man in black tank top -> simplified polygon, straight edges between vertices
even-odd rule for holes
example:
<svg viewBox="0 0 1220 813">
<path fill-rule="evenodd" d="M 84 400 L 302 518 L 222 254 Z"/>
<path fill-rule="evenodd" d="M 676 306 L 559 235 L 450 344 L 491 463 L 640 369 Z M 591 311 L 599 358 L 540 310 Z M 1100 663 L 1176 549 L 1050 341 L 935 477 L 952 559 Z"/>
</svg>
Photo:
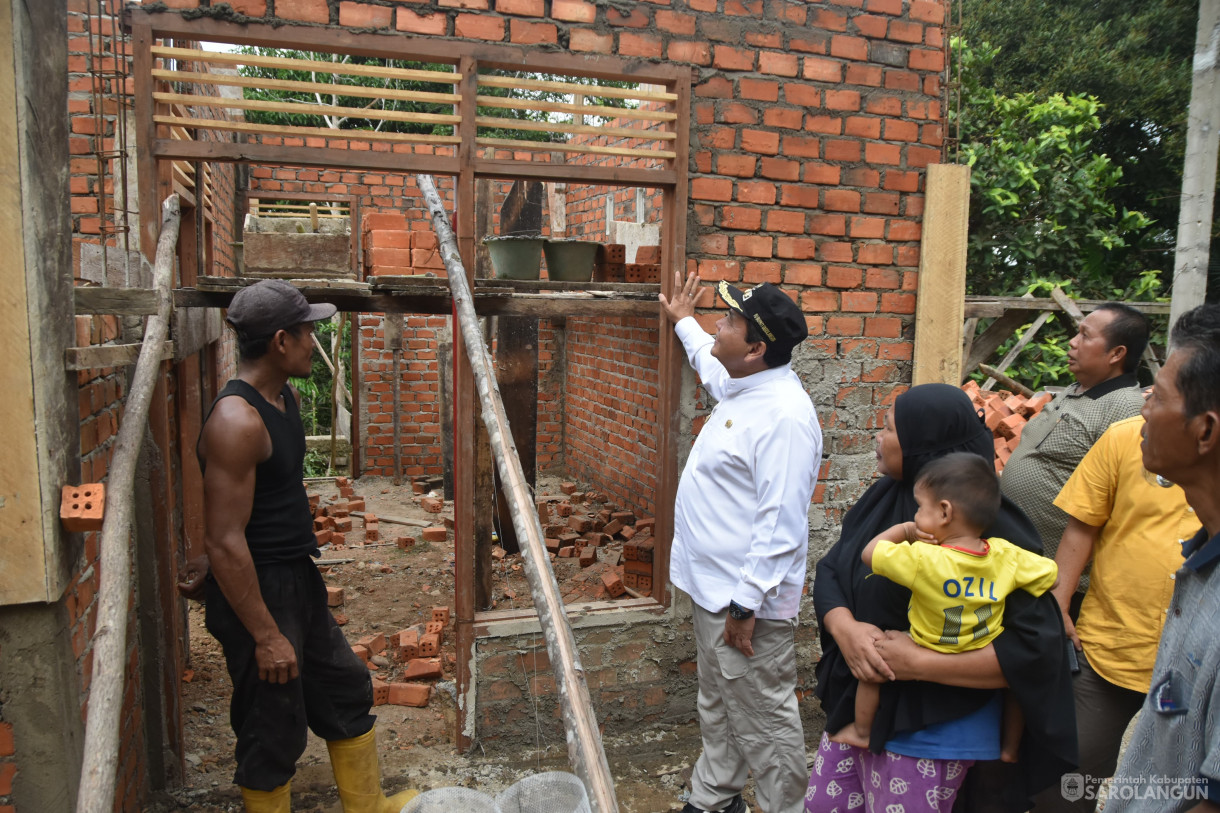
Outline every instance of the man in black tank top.
<svg viewBox="0 0 1220 813">
<path fill-rule="evenodd" d="M 318 554 L 303 476 L 305 438 L 296 395 L 287 378 L 311 375 L 313 323 L 336 313 L 334 304 L 311 305 L 290 283 L 267 279 L 241 290 L 233 299 L 226 319 L 237 333 L 240 361 L 237 376 L 222 390 L 205 420 L 197 450 L 204 477 L 205 545 L 211 571 L 204 580 L 207 628 L 221 644 L 234 688 L 230 719 L 237 737 L 235 783 L 240 786 L 247 812 L 289 813 L 290 783 L 310 729 L 327 742 L 344 811 L 397 812 L 416 792 L 408 790 L 388 800 L 382 792 L 371 709 L 373 698 L 369 670 L 352 651 L 328 609 L 325 585 L 310 556 Z"/>
</svg>

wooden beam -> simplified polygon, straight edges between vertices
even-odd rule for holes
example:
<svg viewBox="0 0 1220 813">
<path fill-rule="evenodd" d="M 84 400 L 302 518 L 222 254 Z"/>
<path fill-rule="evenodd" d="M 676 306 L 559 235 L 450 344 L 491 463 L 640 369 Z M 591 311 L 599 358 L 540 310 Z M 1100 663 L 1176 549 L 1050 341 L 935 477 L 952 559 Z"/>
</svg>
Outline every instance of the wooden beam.
<svg viewBox="0 0 1220 813">
<path fill-rule="evenodd" d="M 966 359 L 961 362 L 961 380 L 952 383 L 958 385 L 981 363 L 985 361 L 1020 327 L 1035 318 L 1033 311 L 1013 309 L 1007 312 L 990 324 L 983 334 L 975 338 L 971 345 L 970 352 Z"/>
<path fill-rule="evenodd" d="M 501 317 L 496 320 L 497 326 L 496 353 L 495 358 L 497 381 L 504 399 L 506 417 L 511 428 L 512 439 L 528 485 L 533 489 L 536 478 L 537 413 L 538 395 L 538 322 L 535 317 Z M 504 492 L 501 488 L 498 492 L 498 510 L 501 546 L 509 553 L 519 552 L 519 545 L 515 531 L 510 529 L 511 521 Z"/>
<path fill-rule="evenodd" d="M 669 605 L 669 565 L 674 523 L 674 508 L 679 477 L 678 452 L 681 427 L 683 366 L 686 362 L 684 351 L 666 317 L 658 311 L 658 365 L 657 442 L 658 456 L 654 534 L 657 544 L 654 550 L 652 598 L 663 604 Z M 685 273 L 686 249 L 687 184 L 683 183 L 662 190 L 662 249 L 661 288 L 670 299 L 674 294 L 674 275 Z M 673 125 L 677 131 L 675 167 L 686 167 L 689 160 L 689 116 L 683 115 Z M 676 110 L 687 111 L 690 107 L 690 75 L 686 74 L 672 86 L 677 96 Z"/>
<path fill-rule="evenodd" d="M 1013 346 L 1009 350 L 995 369 L 1005 373 L 1021 352 L 1037 334 L 1051 316 L 1051 311 L 1043 311 Z M 982 390 L 991 390 L 998 379 L 989 375 L 989 379 L 981 386 Z M 980 365 L 981 369 L 987 365 Z"/>
<path fill-rule="evenodd" d="M 154 157 L 161 159 L 182 159 L 226 163 L 234 162 L 342 169 L 392 171 L 410 174 L 431 169 L 439 175 L 456 175 L 459 170 L 456 156 L 442 154 L 417 154 L 413 152 L 381 149 L 366 150 L 353 150 L 316 147 L 268 145 L 252 142 L 185 141 L 155 138 L 147 142 Z M 338 131 L 333 131 L 330 137 L 339 140 L 350 140 Z"/>
<path fill-rule="evenodd" d="M 666 168 L 650 169 L 631 167 L 538 163 L 533 163 L 496 159 L 478 159 L 474 167 L 477 176 L 507 180 L 521 179 L 623 187 L 635 187 L 639 186 L 655 188 L 671 187 L 677 184 L 678 172 Z"/>
<path fill-rule="evenodd" d="M 144 316 L 156 313 L 155 292 L 150 289 L 76 286 L 73 291 L 74 295 L 74 307 L 76 314 L 98 314 Z"/>
<path fill-rule="evenodd" d="M 934 164 L 927 167 L 925 208 L 923 223 L 917 298 L 912 385 L 934 382 L 958 385 L 961 379 L 960 330 L 964 316 L 967 228 L 968 224 L 970 168 L 964 165 Z"/>
<path fill-rule="evenodd" d="M 452 303 L 451 335 L 453 357 L 452 378 L 454 413 L 453 483 L 455 502 L 455 615 L 456 681 L 458 685 L 458 711 L 455 723 L 455 742 L 460 752 L 465 752 L 473 741 L 475 730 L 474 706 L 475 688 L 474 676 L 475 646 L 473 626 L 476 609 L 476 547 L 474 514 L 476 474 L 476 385 L 471 360 L 486 352 L 477 330 L 468 331 L 456 302 Z M 469 54 L 461 56 L 458 68 L 461 80 L 458 90 L 462 98 L 459 109 L 463 118 L 458 154 L 460 173 L 455 180 L 453 222 L 444 210 L 431 175 L 419 175 L 415 181 L 426 199 L 425 178 L 438 210 L 432 213 L 437 236 L 451 256 L 444 261 L 451 291 L 470 290 L 476 261 L 475 209 L 476 179 L 473 168 L 476 130 L 474 126 L 479 65 Z M 443 229 L 436 223 L 438 217 L 444 220 Z"/>
<path fill-rule="evenodd" d="M 966 296 L 965 301 L 965 318 L 997 318 L 1013 308 L 1034 312 L 1046 310 L 1059 311 L 1062 307 L 1052 298 Z M 1147 315 L 1166 315 L 1170 313 L 1170 302 L 1148 302 L 1128 301 L 1124 303 Z M 1088 313 L 1107 303 L 1108 300 L 1073 300 L 1078 308 L 1084 313 Z"/>
<path fill-rule="evenodd" d="M 1013 379 L 1000 370 L 983 363 L 979 363 L 978 369 L 985 374 L 1010 390 L 1018 394 L 1028 397 L 1034 395 L 1034 391 L 1028 387 Z"/>
<path fill-rule="evenodd" d="M 136 364 L 143 344 L 117 344 L 81 347 L 70 347 L 65 350 L 65 358 L 64 369 L 71 371 L 98 369 L 108 367 L 121 367 Z M 172 360 L 174 356 L 173 341 L 163 341 L 159 360 Z"/>
</svg>

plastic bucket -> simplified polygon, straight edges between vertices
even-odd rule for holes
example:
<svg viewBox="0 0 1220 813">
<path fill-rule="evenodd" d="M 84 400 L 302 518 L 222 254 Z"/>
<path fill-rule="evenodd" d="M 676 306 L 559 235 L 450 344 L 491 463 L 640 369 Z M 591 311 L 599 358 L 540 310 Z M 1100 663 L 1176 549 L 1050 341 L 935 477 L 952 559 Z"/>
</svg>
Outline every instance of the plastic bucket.
<svg viewBox="0 0 1220 813">
<path fill-rule="evenodd" d="M 537 237 L 488 237 L 483 242 L 488 248 L 497 277 L 505 279 L 534 280 L 539 279 L 543 240 Z"/>
<path fill-rule="evenodd" d="M 599 244 L 595 242 L 575 240 L 547 240 L 544 244 L 543 249 L 546 259 L 549 279 L 559 281 L 587 282 L 591 280 L 597 249 Z"/>
</svg>

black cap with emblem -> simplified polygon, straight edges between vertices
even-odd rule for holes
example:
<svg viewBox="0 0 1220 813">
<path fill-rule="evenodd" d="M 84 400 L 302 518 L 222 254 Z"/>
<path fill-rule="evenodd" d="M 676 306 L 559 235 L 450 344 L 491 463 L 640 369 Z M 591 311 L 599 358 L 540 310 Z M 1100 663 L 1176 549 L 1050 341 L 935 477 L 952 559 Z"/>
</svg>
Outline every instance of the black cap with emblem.
<svg viewBox="0 0 1220 813">
<path fill-rule="evenodd" d="M 808 330 L 804 315 L 792 299 L 780 289 L 769 283 L 763 283 L 743 292 L 721 280 L 718 286 L 718 294 L 730 308 L 738 312 L 758 330 L 767 346 L 766 360 L 769 367 L 786 363 L 790 360 L 792 350 L 808 336 Z"/>
</svg>

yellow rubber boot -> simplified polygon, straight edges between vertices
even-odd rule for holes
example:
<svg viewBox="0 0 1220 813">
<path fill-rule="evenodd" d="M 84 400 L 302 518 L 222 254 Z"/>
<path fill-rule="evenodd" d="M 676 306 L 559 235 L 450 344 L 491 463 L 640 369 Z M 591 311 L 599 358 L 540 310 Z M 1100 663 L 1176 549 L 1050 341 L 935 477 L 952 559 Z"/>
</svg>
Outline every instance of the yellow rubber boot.
<svg viewBox="0 0 1220 813">
<path fill-rule="evenodd" d="M 247 813 L 290 813 L 290 781 L 270 791 L 260 791 L 248 789 L 243 787 L 239 788 L 241 792 Z"/>
<path fill-rule="evenodd" d="M 415 790 L 403 791 L 388 799 L 381 790 L 381 778 L 375 739 L 375 728 L 358 737 L 341 740 L 328 741 L 327 745 L 344 813 L 398 813 L 404 805 L 419 793 Z"/>
</svg>

